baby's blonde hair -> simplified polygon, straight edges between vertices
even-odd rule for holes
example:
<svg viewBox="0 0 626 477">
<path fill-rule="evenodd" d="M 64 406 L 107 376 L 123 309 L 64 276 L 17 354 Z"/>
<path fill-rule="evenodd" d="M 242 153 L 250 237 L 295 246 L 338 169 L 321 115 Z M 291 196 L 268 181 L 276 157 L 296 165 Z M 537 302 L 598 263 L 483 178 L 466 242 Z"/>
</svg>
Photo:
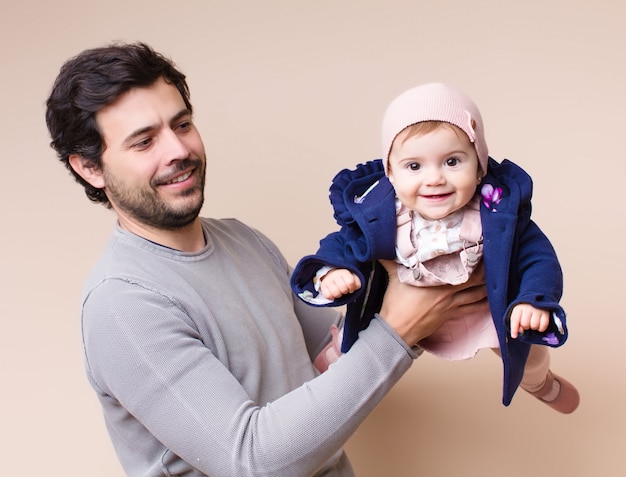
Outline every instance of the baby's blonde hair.
<svg viewBox="0 0 626 477">
<path fill-rule="evenodd" d="M 408 126 L 398 133 L 394 139 L 391 146 L 390 153 L 397 142 L 403 143 L 412 137 L 422 136 L 442 128 L 446 128 L 452 131 L 461 139 L 467 137 L 465 133 L 458 127 L 453 124 L 443 121 L 430 120 L 428 121 L 422 121 Z M 480 163 L 477 168 L 480 170 Z"/>
</svg>

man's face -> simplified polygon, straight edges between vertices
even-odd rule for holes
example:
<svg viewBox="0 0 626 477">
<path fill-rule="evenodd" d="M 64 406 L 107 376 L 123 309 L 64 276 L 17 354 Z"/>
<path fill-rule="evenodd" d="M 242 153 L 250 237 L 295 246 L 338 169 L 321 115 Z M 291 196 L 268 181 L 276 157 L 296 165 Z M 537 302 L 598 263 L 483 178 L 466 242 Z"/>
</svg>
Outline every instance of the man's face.
<svg viewBox="0 0 626 477">
<path fill-rule="evenodd" d="M 160 79 L 151 86 L 131 90 L 97 113 L 96 119 L 104 141 L 105 149 L 102 155 L 102 176 L 103 188 L 122 225 L 128 224 L 171 230 L 187 226 L 196 219 L 203 204 L 206 160 L 203 143 L 181 96 L 176 87 Z"/>
</svg>

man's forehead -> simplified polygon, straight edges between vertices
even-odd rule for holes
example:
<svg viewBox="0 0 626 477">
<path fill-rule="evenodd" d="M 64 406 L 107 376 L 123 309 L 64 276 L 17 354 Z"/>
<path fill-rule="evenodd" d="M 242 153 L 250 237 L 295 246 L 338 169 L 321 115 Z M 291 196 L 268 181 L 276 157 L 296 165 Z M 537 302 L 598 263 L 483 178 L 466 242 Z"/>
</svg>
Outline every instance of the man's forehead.
<svg viewBox="0 0 626 477">
<path fill-rule="evenodd" d="M 96 115 L 96 120 L 104 136 L 108 136 L 113 134 L 117 137 L 121 136 L 125 137 L 140 129 L 154 127 L 166 124 L 174 118 L 180 115 L 181 111 L 186 111 L 186 105 L 179 91 L 175 86 L 161 79 L 147 87 L 133 88 L 119 96 L 116 100 L 103 108 Z"/>
</svg>

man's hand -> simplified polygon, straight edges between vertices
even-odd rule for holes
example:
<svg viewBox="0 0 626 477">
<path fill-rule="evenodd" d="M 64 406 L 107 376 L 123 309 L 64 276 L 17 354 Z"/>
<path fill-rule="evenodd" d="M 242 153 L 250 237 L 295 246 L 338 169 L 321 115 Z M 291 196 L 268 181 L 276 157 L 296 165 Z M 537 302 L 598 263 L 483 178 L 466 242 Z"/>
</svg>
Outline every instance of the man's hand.
<svg viewBox="0 0 626 477">
<path fill-rule="evenodd" d="M 399 281 L 396 269 L 397 265 L 394 261 L 380 260 L 389 275 L 389 283 L 382 304 L 380 315 L 398 334 L 408 345 L 412 346 L 438 329 L 446 320 L 479 310 L 488 311 L 488 306 L 486 296 L 486 288 L 484 282 L 484 271 L 482 266 L 476 269 L 469 280 L 463 284 L 454 286 L 420 287 L 404 284 Z"/>
</svg>

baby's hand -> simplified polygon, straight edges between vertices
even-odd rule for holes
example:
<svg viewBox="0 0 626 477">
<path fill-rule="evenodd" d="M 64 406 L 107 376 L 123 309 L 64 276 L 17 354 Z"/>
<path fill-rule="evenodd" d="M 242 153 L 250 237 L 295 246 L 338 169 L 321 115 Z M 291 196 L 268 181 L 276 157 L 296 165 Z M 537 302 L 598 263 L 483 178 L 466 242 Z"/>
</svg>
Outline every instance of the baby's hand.
<svg viewBox="0 0 626 477">
<path fill-rule="evenodd" d="M 530 329 L 542 332 L 547 329 L 550 321 L 550 311 L 538 309 L 527 303 L 523 303 L 515 306 L 512 310 L 510 320 L 511 337 L 515 339 L 526 330 Z"/>
<path fill-rule="evenodd" d="M 346 269 L 333 269 L 321 278 L 320 290 L 325 298 L 331 300 L 339 298 L 344 295 L 356 291 L 362 286 L 358 276 Z"/>
</svg>

